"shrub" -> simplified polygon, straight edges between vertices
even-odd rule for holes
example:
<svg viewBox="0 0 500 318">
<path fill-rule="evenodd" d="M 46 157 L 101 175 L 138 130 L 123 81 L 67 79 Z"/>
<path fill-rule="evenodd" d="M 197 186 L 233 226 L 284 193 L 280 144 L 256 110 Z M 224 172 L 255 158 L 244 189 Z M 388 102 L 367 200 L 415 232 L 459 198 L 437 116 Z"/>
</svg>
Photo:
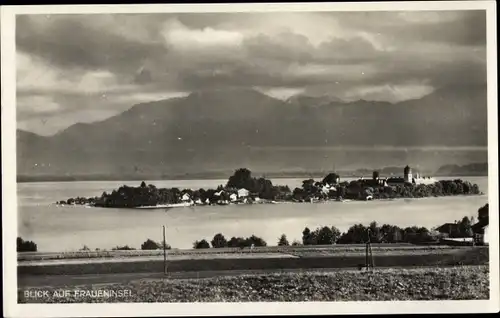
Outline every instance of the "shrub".
<svg viewBox="0 0 500 318">
<path fill-rule="evenodd" d="M 303 245 L 313 245 L 315 244 L 313 235 L 308 227 L 306 227 L 302 233 L 302 241 Z"/>
<path fill-rule="evenodd" d="M 150 239 L 147 239 L 141 246 L 141 250 L 153 250 L 162 249 L 162 244 L 160 244 Z"/>
<path fill-rule="evenodd" d="M 278 244 L 276 245 L 281 246 L 288 246 L 290 245 L 285 234 L 282 234 L 280 238 L 278 240 Z"/>
<path fill-rule="evenodd" d="M 302 244 L 297 240 L 295 240 L 292 242 L 292 246 L 301 246 Z"/>
<path fill-rule="evenodd" d="M 248 247 L 252 246 L 252 243 L 255 246 L 267 246 L 267 243 L 261 238 L 254 235 L 251 236 L 247 238 L 239 237 L 232 237 L 227 244 L 228 247 L 237 247 L 241 248 Z"/>
<path fill-rule="evenodd" d="M 244 238 L 240 237 L 232 237 L 228 243 L 228 246 L 231 247 L 237 247 L 242 248 L 246 246 L 247 246 L 248 243 Z"/>
<path fill-rule="evenodd" d="M 356 244 L 365 243 L 367 240 L 367 229 L 364 225 L 360 224 L 357 224 L 350 227 L 347 232 L 342 234 L 339 239 L 337 243 L 344 244 Z"/>
<path fill-rule="evenodd" d="M 211 242 L 213 248 L 221 248 L 228 247 L 228 243 L 224 236 L 220 233 L 219 233 L 215 235 Z"/>
<path fill-rule="evenodd" d="M 267 246 L 267 243 L 261 238 L 254 235 L 253 235 L 245 240 L 250 244 L 247 245 L 251 246 L 253 244 L 255 246 L 259 246 L 264 247 L 262 246 Z"/>
<path fill-rule="evenodd" d="M 304 230 L 302 239 L 304 245 L 327 245 L 336 243 L 340 236 L 340 231 L 336 227 L 332 226 L 331 228 L 324 226 L 325 227 L 317 228 L 313 233 L 307 226 Z"/>
<path fill-rule="evenodd" d="M 322 181 L 323 184 L 337 184 L 337 180 L 339 179 L 339 175 L 335 173 L 329 173 L 327 176 L 326 175 Z"/>
<path fill-rule="evenodd" d="M 36 252 L 37 250 L 37 244 L 36 244 L 32 241 L 24 241 L 21 237 L 17 237 L 17 252 Z"/>
<path fill-rule="evenodd" d="M 130 247 L 127 245 L 123 246 L 117 246 L 111 249 L 114 250 L 135 250 L 135 248 Z"/>
<path fill-rule="evenodd" d="M 210 248 L 210 246 L 209 242 L 204 239 L 200 240 L 202 241 L 195 241 L 193 244 L 193 248 L 196 249 L 203 249 Z"/>
<path fill-rule="evenodd" d="M 171 248 L 171 246 L 167 243 L 165 243 L 165 248 L 166 250 L 170 250 Z M 162 244 L 164 243 L 160 244 L 160 249 L 162 249 L 164 245 Z"/>
<path fill-rule="evenodd" d="M 330 228 L 325 226 L 320 229 L 321 228 L 316 229 L 314 233 L 313 232 L 315 244 L 320 245 L 326 245 L 335 244 L 340 235 L 340 231 L 337 228 L 333 227 Z"/>
</svg>

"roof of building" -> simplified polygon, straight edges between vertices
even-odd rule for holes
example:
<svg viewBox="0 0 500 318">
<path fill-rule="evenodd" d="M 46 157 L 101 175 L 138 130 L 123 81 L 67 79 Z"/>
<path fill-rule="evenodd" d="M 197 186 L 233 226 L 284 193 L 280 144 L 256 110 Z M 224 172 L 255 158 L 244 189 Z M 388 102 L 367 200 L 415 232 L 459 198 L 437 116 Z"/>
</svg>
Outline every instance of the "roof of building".
<svg viewBox="0 0 500 318">
<path fill-rule="evenodd" d="M 404 183 L 405 181 L 405 179 L 401 177 L 390 177 L 385 181 L 389 183 L 391 182 L 394 183 Z"/>
<path fill-rule="evenodd" d="M 435 229 L 440 232 L 443 232 L 447 233 L 453 229 L 458 229 L 458 224 L 454 223 L 445 223 L 442 225 Z"/>
<path fill-rule="evenodd" d="M 365 180 L 360 180 L 364 185 L 375 186 L 376 186 L 380 185 L 380 181 L 379 180 L 369 179 L 363 179 Z"/>
<path fill-rule="evenodd" d="M 474 233 L 479 234 L 484 234 L 484 230 L 489 224 L 485 222 L 479 222 L 472 225 L 472 229 Z"/>
</svg>

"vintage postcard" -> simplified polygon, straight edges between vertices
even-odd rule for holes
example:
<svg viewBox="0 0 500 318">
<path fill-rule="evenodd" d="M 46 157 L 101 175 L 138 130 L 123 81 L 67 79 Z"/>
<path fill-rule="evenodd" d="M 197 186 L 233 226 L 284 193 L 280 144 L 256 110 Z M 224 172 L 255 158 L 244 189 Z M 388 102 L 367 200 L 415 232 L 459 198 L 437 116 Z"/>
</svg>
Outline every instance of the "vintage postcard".
<svg viewBox="0 0 500 318">
<path fill-rule="evenodd" d="M 129 5 L 83 6 L 6 6 L 1 8 L 3 278 L 4 316 L 11 317 L 138 316 L 391 313 L 462 313 L 499 312 L 498 179 L 496 9 L 494 1 L 420 2 Z"/>
</svg>

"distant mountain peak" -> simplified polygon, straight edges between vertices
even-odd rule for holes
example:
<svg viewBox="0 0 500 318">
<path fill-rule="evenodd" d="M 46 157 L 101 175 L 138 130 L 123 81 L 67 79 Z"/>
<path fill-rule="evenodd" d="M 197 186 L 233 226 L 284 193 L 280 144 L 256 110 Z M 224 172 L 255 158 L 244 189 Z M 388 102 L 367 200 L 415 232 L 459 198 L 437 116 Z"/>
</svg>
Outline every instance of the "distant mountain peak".
<svg viewBox="0 0 500 318">
<path fill-rule="evenodd" d="M 285 101 L 271 97 L 252 88 L 220 88 L 215 90 L 196 91 L 187 96 L 136 105 L 127 111 L 99 122 L 74 125 L 54 136 L 39 138 L 34 134 L 18 130 L 18 168 L 20 174 L 54 174 L 81 173 L 123 174 L 136 164 L 155 173 L 215 169 L 224 169 L 249 163 L 268 167 L 272 164 L 290 166 L 304 166 L 324 164 L 325 157 L 310 149 L 326 147 L 389 145 L 395 147 L 424 147 L 428 145 L 462 146 L 485 145 L 487 141 L 486 95 L 484 91 L 478 90 L 447 94 L 436 92 L 420 99 L 396 103 L 366 101 L 340 102 L 333 96 L 317 96 L 297 95 Z M 39 162 L 51 162 L 51 166 L 42 171 L 33 171 L 33 165 Z M 339 164 L 343 157 L 330 152 L 328 162 Z M 256 150 L 260 148 L 273 150 L 266 154 Z M 284 152 L 279 149 L 294 149 L 293 152 Z M 435 95 L 444 96 L 444 101 Z M 360 161 L 367 156 L 359 156 Z M 390 156 L 388 160 L 397 160 Z"/>
</svg>

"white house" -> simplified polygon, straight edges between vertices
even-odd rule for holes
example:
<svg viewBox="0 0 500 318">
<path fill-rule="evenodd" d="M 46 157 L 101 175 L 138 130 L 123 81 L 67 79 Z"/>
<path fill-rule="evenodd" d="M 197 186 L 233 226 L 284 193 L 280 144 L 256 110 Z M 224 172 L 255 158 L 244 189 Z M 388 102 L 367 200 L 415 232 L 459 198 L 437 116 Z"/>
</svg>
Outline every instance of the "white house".
<svg viewBox="0 0 500 318">
<path fill-rule="evenodd" d="M 485 245 L 489 245 L 489 227 L 487 224 L 484 228 L 483 242 Z"/>
<path fill-rule="evenodd" d="M 242 188 L 238 190 L 238 196 L 239 198 L 243 198 L 248 197 L 249 193 L 248 189 Z"/>
<path fill-rule="evenodd" d="M 238 195 L 234 193 L 230 195 L 230 200 L 234 202 L 235 201 L 237 200 L 238 196 Z"/>
<path fill-rule="evenodd" d="M 187 202 L 191 200 L 191 199 L 188 193 L 186 193 L 182 196 L 181 200 L 184 202 Z"/>
<path fill-rule="evenodd" d="M 224 191 L 225 190 L 221 190 L 218 192 L 214 193 L 215 196 L 221 196 Z"/>
<path fill-rule="evenodd" d="M 331 187 L 327 184 L 323 186 L 322 191 L 324 194 L 329 194 L 330 188 Z"/>
</svg>

